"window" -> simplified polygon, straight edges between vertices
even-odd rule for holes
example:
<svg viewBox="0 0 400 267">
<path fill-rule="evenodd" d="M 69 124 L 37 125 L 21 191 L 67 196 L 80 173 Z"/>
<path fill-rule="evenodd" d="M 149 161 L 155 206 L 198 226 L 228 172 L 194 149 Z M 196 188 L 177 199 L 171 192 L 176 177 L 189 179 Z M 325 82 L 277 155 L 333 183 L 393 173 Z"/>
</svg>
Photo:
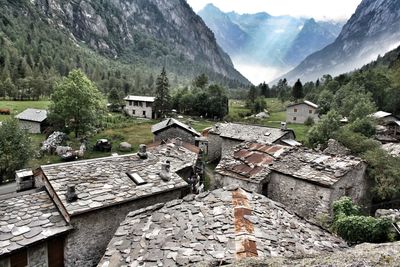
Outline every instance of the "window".
<svg viewBox="0 0 400 267">
<path fill-rule="evenodd" d="M 311 110 L 309 110 L 309 114 L 312 114 L 314 112 Z"/>
<path fill-rule="evenodd" d="M 135 115 L 136 111 L 134 110 L 132 110 L 132 115 Z"/>
<path fill-rule="evenodd" d="M 151 102 L 147 102 L 146 105 L 146 107 L 152 107 L 152 103 Z"/>
<path fill-rule="evenodd" d="M 129 106 L 132 106 L 133 105 L 133 101 L 129 101 Z"/>
<path fill-rule="evenodd" d="M 298 119 L 295 117 L 293 117 L 293 121 L 296 121 Z"/>
<path fill-rule="evenodd" d="M 146 114 L 146 111 L 143 111 L 143 115 L 145 118 Z"/>
<path fill-rule="evenodd" d="M 137 173 L 127 173 L 129 172 L 126 173 L 129 178 L 138 185 L 142 185 L 148 183 Z"/>
<path fill-rule="evenodd" d="M 299 111 L 295 108 L 294 111 L 295 112 Z"/>
<path fill-rule="evenodd" d="M 138 101 L 134 101 L 134 106 L 138 106 Z"/>
</svg>

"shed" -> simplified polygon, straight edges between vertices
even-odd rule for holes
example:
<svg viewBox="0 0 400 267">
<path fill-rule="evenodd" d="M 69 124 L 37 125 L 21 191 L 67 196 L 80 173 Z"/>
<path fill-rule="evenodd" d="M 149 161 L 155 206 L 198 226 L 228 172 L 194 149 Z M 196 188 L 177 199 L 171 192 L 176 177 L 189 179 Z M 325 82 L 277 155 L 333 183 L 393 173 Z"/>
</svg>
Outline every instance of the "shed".
<svg viewBox="0 0 400 267">
<path fill-rule="evenodd" d="M 20 124 L 21 128 L 26 130 L 30 133 L 31 133 L 35 134 L 43 132 L 44 129 L 46 125 L 47 119 L 47 110 L 29 108 L 24 111 L 16 116 L 15 118 L 18 119 Z"/>
<path fill-rule="evenodd" d="M 179 138 L 183 141 L 192 144 L 196 144 L 196 139 L 202 135 L 190 126 L 179 121 L 173 118 L 169 118 L 165 120 L 152 126 L 152 132 L 154 136 L 154 141 L 169 140 L 167 139 Z"/>
</svg>

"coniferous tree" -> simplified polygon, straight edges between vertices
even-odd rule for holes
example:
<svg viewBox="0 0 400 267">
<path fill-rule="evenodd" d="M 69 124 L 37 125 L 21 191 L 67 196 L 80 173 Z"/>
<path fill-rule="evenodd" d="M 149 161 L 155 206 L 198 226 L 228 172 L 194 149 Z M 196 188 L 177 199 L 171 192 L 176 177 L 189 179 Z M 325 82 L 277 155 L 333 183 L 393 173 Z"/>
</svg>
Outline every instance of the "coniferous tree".
<svg viewBox="0 0 400 267">
<path fill-rule="evenodd" d="M 303 92 L 303 86 L 299 78 L 296 83 L 294 85 L 292 91 L 292 95 L 296 101 L 297 100 L 300 99 L 304 97 Z"/>
<path fill-rule="evenodd" d="M 163 67 L 161 74 L 157 77 L 156 86 L 155 97 L 154 108 L 156 113 L 158 117 L 162 117 L 166 115 L 169 111 L 171 102 L 171 97 L 169 91 L 169 81 L 166 72 L 165 67 Z"/>
</svg>

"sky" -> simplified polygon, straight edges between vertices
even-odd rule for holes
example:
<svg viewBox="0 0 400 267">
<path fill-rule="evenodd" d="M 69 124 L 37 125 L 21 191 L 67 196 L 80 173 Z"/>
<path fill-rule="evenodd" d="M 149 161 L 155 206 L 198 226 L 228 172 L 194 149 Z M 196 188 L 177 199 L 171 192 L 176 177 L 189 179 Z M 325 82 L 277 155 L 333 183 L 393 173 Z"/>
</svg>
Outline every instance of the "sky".
<svg viewBox="0 0 400 267">
<path fill-rule="evenodd" d="M 275 16 L 284 15 L 288 15 L 296 17 L 312 17 L 318 20 L 341 20 L 341 21 L 349 19 L 361 2 L 361 0 L 186 0 L 196 13 L 207 4 L 212 3 L 223 11 L 227 12 L 234 11 L 238 13 L 249 13 L 266 12 Z"/>
</svg>

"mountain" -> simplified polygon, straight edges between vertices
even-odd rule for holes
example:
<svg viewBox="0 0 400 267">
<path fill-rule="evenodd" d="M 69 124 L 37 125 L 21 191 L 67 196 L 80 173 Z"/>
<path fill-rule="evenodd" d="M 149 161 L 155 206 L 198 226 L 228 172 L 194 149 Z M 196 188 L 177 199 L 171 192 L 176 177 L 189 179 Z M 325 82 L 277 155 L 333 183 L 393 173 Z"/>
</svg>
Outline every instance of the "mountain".
<svg viewBox="0 0 400 267">
<path fill-rule="evenodd" d="M 124 82 L 130 83 L 132 88 L 137 83 L 144 84 L 145 75 L 159 73 L 164 64 L 171 77 L 175 77 L 182 81 L 188 81 L 201 73 L 206 73 L 212 81 L 218 81 L 232 86 L 249 85 L 249 81 L 235 69 L 230 58 L 217 43 L 214 34 L 184 0 L 137 0 L 133 1 L 119 0 L 18 0 L 0 0 L 1 9 L 0 16 L 0 37 L 7 46 L 6 57 L 17 57 L 10 62 L 29 61 L 27 66 L 35 72 L 39 71 L 45 74 L 51 69 L 63 76 L 62 70 L 78 67 L 84 67 L 85 72 L 95 80 L 93 73 L 100 72 L 99 79 L 109 79 L 110 75 L 117 79 L 125 78 Z M 38 70 L 37 66 L 42 60 L 46 69 Z M 134 81 L 130 80 L 130 76 L 142 76 Z M 15 65 L 9 67 L 15 70 Z"/>
<path fill-rule="evenodd" d="M 294 69 L 281 77 L 293 82 L 299 78 L 303 81 L 315 80 L 325 74 L 335 75 L 353 70 L 360 67 L 376 58 L 378 55 L 386 53 L 400 44 L 400 0 L 363 0 L 353 15 L 343 28 L 340 34 L 334 42 L 323 49 L 309 56 Z"/>
<path fill-rule="evenodd" d="M 239 67 L 241 63 L 259 65 L 268 68 L 278 68 L 287 70 L 295 66 L 312 53 L 321 49 L 335 40 L 344 24 L 335 22 L 318 22 L 313 19 L 296 18 L 288 16 L 272 16 L 268 13 L 262 12 L 254 14 L 239 14 L 235 12 L 225 13 L 212 4 L 208 4 L 203 9 L 198 12 L 207 25 L 213 31 L 220 46 L 229 53 L 236 65 Z"/>
<path fill-rule="evenodd" d="M 306 57 L 314 52 L 319 50 L 332 43 L 336 38 L 340 34 L 337 32 L 337 28 L 342 28 L 338 25 L 335 29 L 335 24 L 322 23 L 318 23 L 312 18 L 305 22 L 301 30 L 298 34 L 295 39 L 292 43 L 290 48 L 286 54 L 285 60 L 289 65 L 293 65 L 297 64 L 302 61 Z"/>
</svg>

